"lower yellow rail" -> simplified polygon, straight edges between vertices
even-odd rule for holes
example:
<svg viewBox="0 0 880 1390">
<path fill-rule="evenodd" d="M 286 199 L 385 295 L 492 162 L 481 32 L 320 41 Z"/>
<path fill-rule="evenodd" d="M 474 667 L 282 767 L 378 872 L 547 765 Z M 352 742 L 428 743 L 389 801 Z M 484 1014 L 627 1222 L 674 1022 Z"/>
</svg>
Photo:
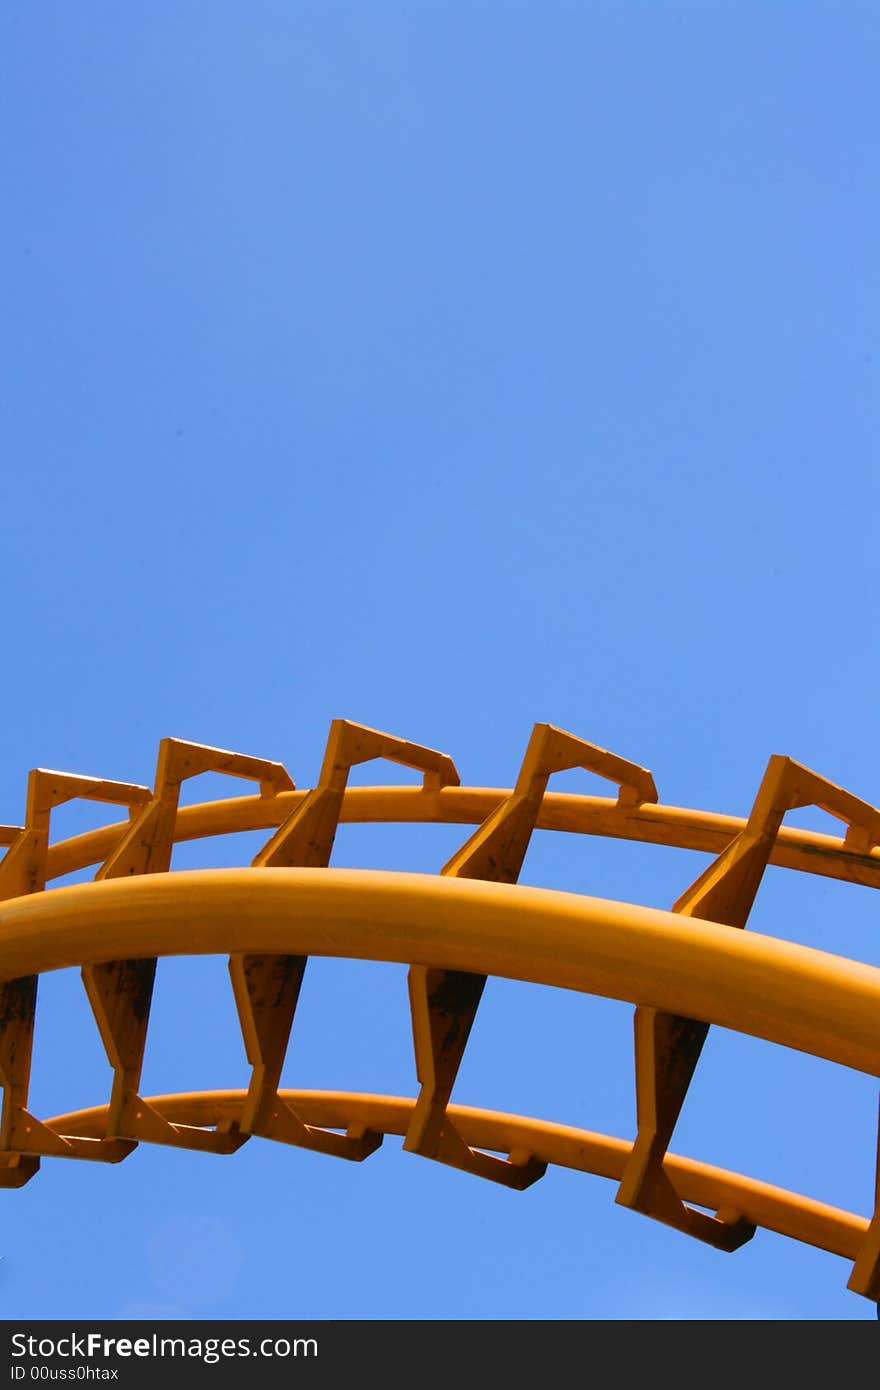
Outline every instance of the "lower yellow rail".
<svg viewBox="0 0 880 1390">
<path fill-rule="evenodd" d="M 683 1197 L 704 1207 L 737 1209 L 754 1224 L 853 1260 L 869 1225 L 867 1219 L 761 1181 L 670 1153 L 665 1162 Z M 550 1122 L 451 1103 L 448 1114 L 468 1145 L 497 1152 L 527 1151 L 543 1162 L 619 1181 L 633 1145 L 624 1139 Z M 310 1124 L 336 1129 L 363 1126 L 386 1135 L 405 1135 L 416 1102 L 410 1098 L 369 1094 L 285 1089 L 278 1093 Z M 244 1090 L 221 1090 L 150 1097 L 150 1102 L 169 1122 L 200 1127 L 224 1126 L 238 1122 L 247 1094 Z M 55 1117 L 47 1123 L 58 1134 L 73 1133 L 94 1139 L 105 1137 L 108 1106 L 99 1106 Z"/>
</svg>

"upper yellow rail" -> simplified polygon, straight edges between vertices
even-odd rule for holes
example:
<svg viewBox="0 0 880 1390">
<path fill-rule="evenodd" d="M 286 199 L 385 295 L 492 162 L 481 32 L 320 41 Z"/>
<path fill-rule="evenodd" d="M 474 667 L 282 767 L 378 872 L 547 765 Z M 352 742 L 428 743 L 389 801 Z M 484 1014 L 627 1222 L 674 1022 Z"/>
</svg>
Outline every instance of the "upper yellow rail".
<svg viewBox="0 0 880 1390">
<path fill-rule="evenodd" d="M 718 854 L 745 828 L 746 818 L 662 804 L 643 804 L 633 809 L 608 798 L 547 791 L 536 822 L 539 829 L 586 834 Z M 410 823 L 481 824 L 511 794 L 509 789 L 452 786 L 436 791 L 410 786 L 365 786 L 346 789 L 339 823 Z M 769 860 L 770 864 L 880 888 L 880 847 L 865 853 L 844 848 L 843 837 L 782 826 Z M 301 805 L 308 793 L 302 790 L 273 797 L 236 797 L 178 808 L 175 843 L 238 832 L 276 828 Z M 106 861 L 128 829 L 128 822 L 117 822 L 56 842 L 48 848 L 47 877 L 51 879 Z"/>
</svg>

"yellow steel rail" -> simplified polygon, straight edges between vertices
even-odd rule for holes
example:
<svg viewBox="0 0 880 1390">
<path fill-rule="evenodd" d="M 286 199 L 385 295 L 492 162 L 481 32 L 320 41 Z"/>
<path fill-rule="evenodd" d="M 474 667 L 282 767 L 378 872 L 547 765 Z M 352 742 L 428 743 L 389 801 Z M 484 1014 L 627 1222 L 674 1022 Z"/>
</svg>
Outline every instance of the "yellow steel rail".
<svg viewBox="0 0 880 1390">
<path fill-rule="evenodd" d="M 120 940 L 132 958 L 247 952 L 325 956 L 420 964 L 523 980 L 668 1009 L 822 1057 L 873 1075 L 880 1075 L 880 969 L 797 944 L 649 908 L 544 889 L 373 870 L 245 869 L 188 870 L 64 887 L 45 894 L 22 896 L 0 905 L 0 969 L 6 978 L 102 961 Z"/>
<path fill-rule="evenodd" d="M 725 1250 L 737 1249 L 760 1224 L 855 1259 L 850 1289 L 880 1298 L 880 1202 L 870 1221 L 671 1154 L 668 1147 L 708 1029 L 713 1022 L 880 1076 L 880 969 L 744 930 L 765 866 L 772 863 L 872 886 L 880 886 L 880 810 L 788 758 L 771 758 L 748 819 L 662 806 L 649 770 L 550 725 L 536 725 L 511 790 L 462 788 L 452 759 L 430 748 L 338 719 L 333 723 L 317 785 L 299 793 L 281 763 L 174 740 L 162 740 L 154 787 L 38 770 L 30 778 L 24 827 L 0 828 L 8 852 L 0 864 L 0 1186 L 17 1187 L 34 1175 L 44 1155 L 119 1162 L 142 1140 L 228 1154 L 254 1134 L 360 1161 L 375 1150 L 385 1133 L 403 1133 L 405 1148 L 514 1188 L 527 1188 L 554 1162 L 618 1179 L 618 1201 Z M 562 1127 L 453 1105 L 450 1097 L 489 974 L 618 998 L 634 1003 L 637 1133 L 632 1144 Z M 419 1094 L 415 1100 L 281 1091 L 280 1078 L 309 954 L 407 963 Z M 139 1086 L 158 956 L 226 952 L 252 1078 L 246 1093 L 144 1098 Z M 519 885 L 517 880 L 534 828 L 558 829 L 692 848 L 718 856 L 667 911 Z M 78 965 L 114 1075 L 108 1105 L 43 1122 L 27 1106 L 39 974 Z M 437 876 L 329 868 L 339 821 L 408 821 L 472 824 L 477 827 Z M 249 869 L 169 872 L 175 842 L 247 829 L 273 831 Z M 129 820 L 50 844 L 51 811 L 72 796 L 126 804 Z M 259 782 L 259 795 L 180 808 L 182 781 L 212 769 Z M 422 786 L 348 788 L 350 767 L 380 756 L 419 770 Z M 552 773 L 582 766 L 616 785 L 617 799 L 549 793 Z M 788 809 L 819 805 L 846 826 L 840 838 L 783 826 Z M 47 880 L 98 863 L 97 882 L 44 891 Z"/>
<path fill-rule="evenodd" d="M 535 828 L 553 831 L 565 831 L 719 854 L 746 825 L 745 818 L 659 804 L 634 808 L 620 807 L 614 799 L 547 791 Z M 433 823 L 479 825 L 511 794 L 508 788 L 449 787 L 433 792 L 410 786 L 348 787 L 339 819 L 340 823 Z M 782 826 L 770 858 L 770 864 L 880 888 L 880 847 L 865 854 L 845 850 L 842 837 Z M 283 793 L 270 800 L 253 795 L 179 807 L 175 843 L 246 831 L 274 829 L 302 804 L 307 792 Z M 127 822 L 116 822 L 50 845 L 46 875 L 50 880 L 105 861 L 128 829 Z"/>
<path fill-rule="evenodd" d="M 867 1219 L 766 1183 L 670 1153 L 667 1164 L 674 1181 L 688 1201 L 714 1209 L 730 1208 L 741 1212 L 756 1225 L 852 1260 L 856 1257 L 868 1227 Z M 528 1152 L 544 1163 L 619 1181 L 632 1151 L 631 1141 L 564 1125 L 451 1103 L 449 1114 L 468 1145 L 498 1152 Z M 284 1090 L 279 1094 L 311 1125 L 341 1130 L 359 1127 L 387 1135 L 406 1135 L 415 1103 L 411 1098 L 354 1093 Z M 239 1121 L 246 1098 L 245 1091 L 228 1090 L 151 1097 L 150 1103 L 170 1122 L 197 1127 L 231 1127 Z M 76 1133 L 98 1140 L 106 1136 L 107 1105 L 55 1117 L 46 1123 L 59 1134 Z"/>
</svg>

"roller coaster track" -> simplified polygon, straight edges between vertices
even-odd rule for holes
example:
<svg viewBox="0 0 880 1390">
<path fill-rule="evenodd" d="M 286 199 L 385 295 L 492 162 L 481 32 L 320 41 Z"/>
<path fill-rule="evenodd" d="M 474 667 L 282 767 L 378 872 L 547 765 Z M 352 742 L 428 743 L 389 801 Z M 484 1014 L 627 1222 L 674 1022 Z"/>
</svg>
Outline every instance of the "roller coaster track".
<svg viewBox="0 0 880 1390">
<path fill-rule="evenodd" d="M 316 787 L 299 792 L 281 763 L 172 739 L 162 739 L 153 788 L 40 769 L 30 772 L 24 827 L 0 827 L 0 1045 L 0 1186 L 19 1187 L 35 1175 L 44 1156 L 119 1163 L 142 1141 L 229 1154 L 254 1135 L 360 1162 L 388 1135 L 403 1135 L 403 1148 L 515 1189 L 526 1189 L 554 1164 L 606 1177 L 617 1183 L 616 1201 L 727 1252 L 737 1249 L 762 1226 L 852 1260 L 849 1289 L 880 1302 L 880 1180 L 873 1216 L 863 1217 L 670 1152 L 675 1127 L 709 1027 L 713 1023 L 880 1076 L 880 968 L 744 930 L 767 864 L 880 887 L 880 811 L 787 757 L 771 757 L 748 819 L 661 805 L 649 770 L 551 725 L 536 724 L 513 790 L 462 787 L 452 759 L 439 752 L 348 721 L 335 720 Z M 609 997 L 634 1004 L 637 1131 L 633 1141 L 453 1103 L 450 1096 L 490 974 Z M 283 1090 L 279 1084 L 309 955 L 406 963 L 419 1094 L 416 1098 Z M 158 957 L 225 953 L 252 1078 L 247 1090 L 143 1097 L 141 1075 Z M 695 849 L 717 856 L 667 911 L 520 885 L 516 881 L 536 827 Z M 27 1106 L 39 975 L 44 971 L 77 966 L 114 1075 L 108 1103 L 41 1121 Z M 339 822 L 437 822 L 476 826 L 437 876 L 329 867 Z M 247 830 L 272 832 L 250 868 L 170 871 L 174 843 Z M 51 844 L 51 810 L 75 797 L 123 805 L 129 819 Z M 212 770 L 254 781 L 259 794 L 180 807 L 182 781 Z M 417 786 L 347 786 L 351 766 L 385 758 L 423 774 Z M 552 774 L 578 766 L 609 780 L 618 794 L 607 798 L 547 791 Z M 840 838 L 783 825 L 789 809 L 818 805 L 846 826 Z M 94 865 L 95 881 L 45 890 L 48 881 Z"/>
</svg>

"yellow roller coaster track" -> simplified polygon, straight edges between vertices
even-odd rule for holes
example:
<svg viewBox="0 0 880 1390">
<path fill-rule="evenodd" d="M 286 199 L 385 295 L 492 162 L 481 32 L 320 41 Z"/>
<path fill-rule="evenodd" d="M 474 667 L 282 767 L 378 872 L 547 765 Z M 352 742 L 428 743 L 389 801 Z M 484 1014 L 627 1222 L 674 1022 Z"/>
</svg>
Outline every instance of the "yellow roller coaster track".
<svg viewBox="0 0 880 1390">
<path fill-rule="evenodd" d="M 880 811 L 787 757 L 772 756 L 748 819 L 661 805 L 649 770 L 551 725 L 536 724 L 513 790 L 462 787 L 452 759 L 434 750 L 343 720 L 335 720 L 316 787 L 299 792 L 281 763 L 172 739 L 161 741 L 154 788 L 40 769 L 30 774 L 24 827 L 0 827 L 0 844 L 9 846 L 0 865 L 0 1186 L 19 1187 L 36 1173 L 42 1156 L 119 1162 L 142 1141 L 231 1154 L 253 1134 L 356 1161 L 369 1156 L 389 1133 L 404 1136 L 404 1148 L 516 1189 L 527 1188 L 553 1163 L 615 1180 L 618 1202 L 730 1252 L 762 1226 L 853 1260 L 849 1289 L 880 1301 L 880 1182 L 874 1215 L 865 1218 L 668 1151 L 708 1028 L 714 1023 L 880 1076 L 880 968 L 743 930 L 767 863 L 880 887 Z M 637 1134 L 632 1142 L 561 1125 L 452 1104 L 451 1094 L 489 974 L 571 989 L 634 1003 Z M 309 955 L 406 963 L 419 1094 L 416 1098 L 282 1090 L 279 1083 Z M 252 1080 L 247 1090 L 143 1097 L 139 1089 L 158 957 L 226 953 Z M 534 828 L 593 834 L 711 852 L 716 858 L 667 911 L 526 886 L 516 883 Z M 40 1121 L 27 1107 L 38 979 L 42 972 L 77 965 L 114 1075 L 108 1104 Z M 438 822 L 477 826 L 437 876 L 328 867 L 339 822 Z M 249 868 L 169 872 L 175 842 L 259 828 L 273 832 Z M 50 844 L 51 809 L 75 797 L 125 805 L 129 819 Z M 181 782 L 209 770 L 253 780 L 260 794 L 179 807 Z M 422 773 L 418 786 L 348 787 L 352 765 L 385 758 Z M 551 774 L 578 766 L 607 779 L 618 789 L 613 799 L 548 792 Z M 847 827 L 841 839 L 782 825 L 787 810 L 818 805 Z M 95 881 L 44 891 L 49 880 L 96 864 Z"/>
</svg>

